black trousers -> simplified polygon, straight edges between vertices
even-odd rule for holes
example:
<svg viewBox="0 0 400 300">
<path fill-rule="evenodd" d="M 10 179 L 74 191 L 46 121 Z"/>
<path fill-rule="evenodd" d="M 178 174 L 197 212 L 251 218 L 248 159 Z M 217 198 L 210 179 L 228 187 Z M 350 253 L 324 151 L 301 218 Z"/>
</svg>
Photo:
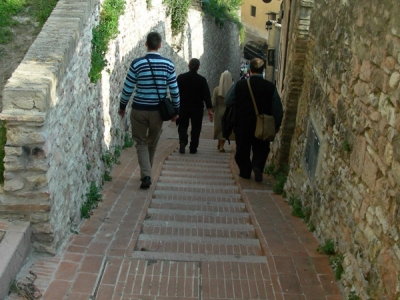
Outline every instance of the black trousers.
<svg viewBox="0 0 400 300">
<path fill-rule="evenodd" d="M 191 131 L 190 136 L 191 136 L 189 149 L 193 150 L 197 149 L 199 144 L 199 139 L 202 127 L 203 113 L 203 107 L 181 107 L 180 109 L 178 131 L 180 144 L 186 146 L 188 143 L 188 135 L 189 121 L 191 124 Z"/>
<path fill-rule="evenodd" d="M 254 137 L 254 131 L 242 130 L 239 128 L 235 128 L 236 148 L 235 160 L 239 168 L 241 175 L 245 177 L 250 177 L 253 168 L 257 167 L 260 171 L 264 170 L 266 161 L 270 150 L 270 141 L 263 141 Z"/>
</svg>

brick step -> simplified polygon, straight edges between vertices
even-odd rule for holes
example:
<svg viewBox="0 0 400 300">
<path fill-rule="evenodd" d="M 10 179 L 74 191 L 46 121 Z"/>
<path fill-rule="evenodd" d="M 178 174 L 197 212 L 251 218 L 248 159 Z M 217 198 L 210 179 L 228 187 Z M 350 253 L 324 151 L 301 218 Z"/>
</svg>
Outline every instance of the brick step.
<svg viewBox="0 0 400 300">
<path fill-rule="evenodd" d="M 205 179 L 209 180 L 210 178 L 210 172 L 205 172 L 201 173 L 197 172 L 193 172 L 193 170 L 189 171 L 173 170 L 172 171 L 170 167 L 169 169 L 164 169 L 162 170 L 160 175 L 161 175 L 160 179 L 165 176 L 166 177 L 176 177 L 195 178 L 201 180 L 201 179 Z M 212 178 L 217 180 L 224 179 L 228 180 L 233 180 L 233 178 L 232 174 L 227 172 L 222 172 L 224 173 L 217 173 L 213 174 Z"/>
<path fill-rule="evenodd" d="M 219 169 L 223 171 L 230 171 L 229 167 L 228 162 L 220 161 L 208 162 L 210 161 L 202 159 L 207 162 L 202 162 L 202 161 L 198 159 L 196 160 L 193 159 L 189 160 L 166 160 L 163 165 L 163 169 L 164 167 L 175 166 L 191 166 L 192 171 L 193 171 L 193 166 L 197 172 L 197 168 L 201 169 L 205 169 L 212 172 Z M 201 167 L 198 166 L 201 165 Z"/>
<path fill-rule="evenodd" d="M 198 184 L 192 184 L 176 183 L 172 184 L 164 182 L 158 182 L 156 188 L 156 190 L 167 190 L 174 191 L 178 193 L 182 191 L 186 191 L 206 193 L 239 193 L 238 187 L 235 185 L 220 185 Z"/>
<path fill-rule="evenodd" d="M 155 190 L 153 194 L 153 198 L 162 199 L 173 199 L 177 200 L 198 201 L 202 201 L 223 202 L 237 202 L 241 200 L 241 194 L 237 193 L 208 193 L 189 191 L 179 191 L 179 194 L 175 191 L 171 190 L 159 189 L 161 190 Z"/>
<path fill-rule="evenodd" d="M 233 179 L 231 178 L 227 178 L 226 176 L 219 178 L 215 179 L 215 178 L 212 179 L 205 177 L 200 178 L 196 177 L 186 177 L 181 174 L 180 173 L 179 176 L 161 176 L 158 181 L 158 182 L 169 183 L 179 183 L 198 184 L 219 185 L 236 185 Z M 178 175 L 178 174 L 177 173 L 173 175 Z"/>
<path fill-rule="evenodd" d="M 213 177 L 217 174 L 224 174 L 230 178 L 232 177 L 232 174 L 229 168 L 217 168 L 213 165 L 206 167 L 201 166 L 201 167 L 195 164 L 191 165 L 187 165 L 183 164 L 182 165 L 174 164 L 164 164 L 163 166 L 163 170 L 168 171 L 174 171 L 185 172 L 203 175 L 206 174 L 210 176 L 212 173 L 212 177 Z"/>
<path fill-rule="evenodd" d="M 172 164 L 170 163 L 183 162 L 194 162 L 194 161 L 198 163 L 214 163 L 220 165 L 224 165 L 229 163 L 229 157 L 223 157 L 216 155 L 211 155 L 208 157 L 201 156 L 201 157 L 197 156 L 175 155 L 170 155 L 165 161 L 165 163 Z"/>
<path fill-rule="evenodd" d="M 254 228 L 251 224 L 221 224 L 199 223 L 182 222 L 164 221 L 156 221 L 146 220 L 143 224 L 143 234 L 150 234 L 172 235 L 185 236 L 200 236 L 234 238 L 256 238 Z"/>
<path fill-rule="evenodd" d="M 262 255 L 259 239 L 241 238 L 202 237 L 187 236 L 144 234 L 140 234 L 134 251 L 166 252 L 175 253 L 188 253 L 222 255 L 246 255 L 255 256 Z"/>
<path fill-rule="evenodd" d="M 183 222 L 206 223 L 236 224 L 249 224 L 250 222 L 249 214 L 244 212 L 240 213 L 215 212 L 195 211 L 182 210 L 172 209 L 161 209 L 149 208 L 147 212 L 147 219 L 162 221 L 176 221 Z"/>
<path fill-rule="evenodd" d="M 281 297 L 275 298 L 273 285 L 277 281 L 272 281 L 266 258 L 261 256 L 253 257 L 245 256 L 211 255 L 163 253 L 143 251 L 145 252 L 134 252 L 131 258 L 124 258 L 123 265 L 128 265 L 127 271 L 119 273 L 120 278 L 127 278 L 126 282 L 118 281 L 123 287 L 122 292 L 117 295 L 118 299 L 179 300 L 220 299 L 282 299 Z M 286 300 L 291 294 L 285 294 Z"/>
<path fill-rule="evenodd" d="M 188 253 L 180 253 L 145 251 L 133 251 L 132 258 L 136 259 L 147 260 L 147 261 L 152 260 L 168 261 L 199 262 L 209 261 L 222 262 L 227 262 L 250 263 L 266 263 L 267 261 L 265 256 L 257 256 L 235 255 L 226 255 L 204 254 L 197 253 L 192 254 Z"/>
<path fill-rule="evenodd" d="M 201 201 L 191 201 L 181 200 L 159 199 L 153 199 L 150 205 L 151 208 L 164 209 L 192 210 L 200 211 L 223 212 L 229 212 L 233 213 L 238 212 L 245 212 L 245 204 L 238 202 L 223 202 Z"/>
</svg>

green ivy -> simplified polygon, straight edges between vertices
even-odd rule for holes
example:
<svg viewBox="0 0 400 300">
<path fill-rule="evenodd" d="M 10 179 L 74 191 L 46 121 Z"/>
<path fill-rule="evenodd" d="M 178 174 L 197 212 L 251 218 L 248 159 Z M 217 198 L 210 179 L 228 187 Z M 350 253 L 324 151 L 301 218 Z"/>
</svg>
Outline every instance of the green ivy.
<svg viewBox="0 0 400 300">
<path fill-rule="evenodd" d="M 107 60 L 105 58 L 108 48 L 109 41 L 114 38 L 118 35 L 118 22 L 119 18 L 124 12 L 126 4 L 124 0 L 105 0 L 103 4 L 101 13 L 100 14 L 100 18 L 99 25 L 92 29 L 92 41 L 91 64 L 91 68 L 89 72 L 90 81 L 93 83 L 97 82 L 101 77 L 101 73 L 107 64 Z"/>
<path fill-rule="evenodd" d="M 184 31 L 186 23 L 187 23 L 188 13 L 191 2 L 191 0 L 163 0 L 163 4 L 167 5 L 166 6 L 166 15 L 167 17 L 171 16 L 171 24 L 172 36 L 176 36 L 180 34 Z"/>
</svg>

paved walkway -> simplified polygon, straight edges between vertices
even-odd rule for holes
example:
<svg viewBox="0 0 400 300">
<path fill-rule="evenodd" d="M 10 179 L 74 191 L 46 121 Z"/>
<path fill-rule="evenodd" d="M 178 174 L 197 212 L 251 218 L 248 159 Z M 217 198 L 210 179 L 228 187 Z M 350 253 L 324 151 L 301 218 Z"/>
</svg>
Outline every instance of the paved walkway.
<svg viewBox="0 0 400 300">
<path fill-rule="evenodd" d="M 120 158 L 121 164 L 115 166 L 112 175 L 113 180 L 105 184 L 102 192 L 103 200 L 90 218 L 82 222 L 77 234 L 72 234 L 53 258 L 37 254 L 27 263 L 18 280 L 25 283 L 36 274 L 34 284 L 43 295 L 42 299 L 56 300 L 63 299 L 77 300 L 178 299 L 268 299 L 337 300 L 342 299 L 327 257 L 316 252 L 318 242 L 308 230 L 301 219 L 291 216 L 291 207 L 278 195 L 272 194 L 273 180 L 264 175 L 263 183 L 241 179 L 233 159 L 233 146 L 226 145 L 227 153 L 218 153 L 216 141 L 212 140 L 213 125 L 205 119 L 198 154 L 179 154 L 177 130 L 174 123 L 165 122 L 153 168 L 153 184 L 149 190 L 139 190 L 140 178 L 135 148 L 125 150 Z M 12 293 L 7 299 L 25 299 Z"/>
</svg>

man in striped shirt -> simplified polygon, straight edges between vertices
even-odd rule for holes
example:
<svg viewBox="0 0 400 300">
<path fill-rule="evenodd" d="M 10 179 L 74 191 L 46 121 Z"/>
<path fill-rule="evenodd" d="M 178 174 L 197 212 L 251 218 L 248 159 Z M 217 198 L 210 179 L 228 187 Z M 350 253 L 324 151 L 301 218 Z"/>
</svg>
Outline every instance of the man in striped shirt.
<svg viewBox="0 0 400 300">
<path fill-rule="evenodd" d="M 159 100 L 167 96 L 168 89 L 176 114 L 171 120 L 174 123 L 179 116 L 180 102 L 178 85 L 177 84 L 174 64 L 168 59 L 161 56 L 158 51 L 161 47 L 161 35 L 156 32 L 149 32 L 146 42 L 147 52 L 146 56 L 133 60 L 131 64 L 125 80 L 120 102 L 120 107 L 118 113 L 122 118 L 125 114 L 125 109 L 135 89 L 135 91 L 132 102 L 132 108 L 130 117 L 132 129 L 132 137 L 136 146 L 142 182 L 140 188 L 145 189 L 149 188 L 151 184 L 151 172 L 154 156 L 158 141 L 160 137 L 163 122 L 158 109 Z"/>
</svg>

